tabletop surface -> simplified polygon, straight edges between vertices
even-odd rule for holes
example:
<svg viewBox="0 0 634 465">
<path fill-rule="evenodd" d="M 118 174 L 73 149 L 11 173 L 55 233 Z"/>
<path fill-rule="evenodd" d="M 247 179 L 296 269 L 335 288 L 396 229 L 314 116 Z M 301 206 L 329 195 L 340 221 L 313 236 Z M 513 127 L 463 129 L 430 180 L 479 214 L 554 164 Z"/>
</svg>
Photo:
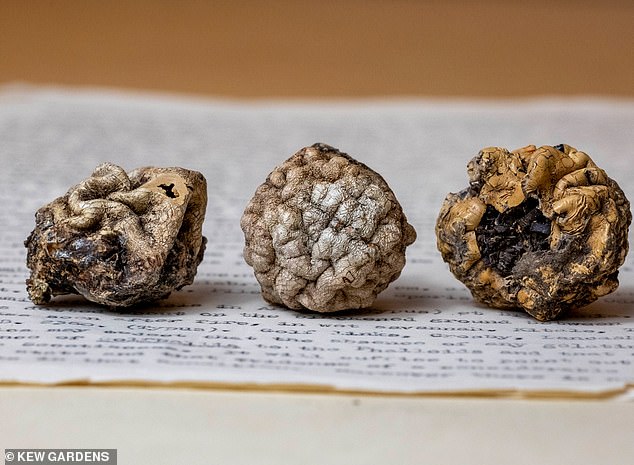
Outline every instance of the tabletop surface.
<svg viewBox="0 0 634 465">
<path fill-rule="evenodd" d="M 399 397 L 296 393 L 209 391 L 181 389 L 82 388 L 62 387 L 56 388 L 7 387 L 0 389 L 0 448 L 117 448 L 119 464 L 276 464 L 413 464 L 428 463 L 490 465 L 517 464 L 566 465 L 631 464 L 634 451 L 631 435 L 634 418 L 634 403 L 607 403 L 598 401 Z"/>
</svg>

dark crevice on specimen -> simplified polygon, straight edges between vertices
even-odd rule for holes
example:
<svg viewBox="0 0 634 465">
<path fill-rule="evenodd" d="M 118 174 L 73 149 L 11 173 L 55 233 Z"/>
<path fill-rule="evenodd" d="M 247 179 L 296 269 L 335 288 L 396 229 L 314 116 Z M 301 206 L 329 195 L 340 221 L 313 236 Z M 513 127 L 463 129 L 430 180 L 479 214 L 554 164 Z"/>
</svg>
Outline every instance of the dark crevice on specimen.
<svg viewBox="0 0 634 465">
<path fill-rule="evenodd" d="M 539 205 L 536 199 L 529 198 L 520 205 L 503 213 L 499 212 L 489 204 L 476 230 L 476 239 L 483 260 L 486 265 L 493 268 L 503 277 L 510 276 L 515 265 L 526 253 L 549 250 L 549 237 L 551 229 L 551 221 L 545 217 L 539 209 Z"/>
<path fill-rule="evenodd" d="M 169 185 L 165 184 L 160 184 L 159 187 L 165 191 L 165 195 L 170 198 L 176 198 L 177 196 L 173 189 L 174 189 L 174 183 L 170 183 Z"/>
</svg>

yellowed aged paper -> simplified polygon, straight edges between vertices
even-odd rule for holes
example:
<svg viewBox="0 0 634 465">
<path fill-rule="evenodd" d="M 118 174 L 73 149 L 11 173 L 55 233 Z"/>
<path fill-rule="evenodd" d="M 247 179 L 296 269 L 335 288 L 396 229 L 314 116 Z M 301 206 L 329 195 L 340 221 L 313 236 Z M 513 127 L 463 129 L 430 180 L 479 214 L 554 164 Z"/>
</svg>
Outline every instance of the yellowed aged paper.
<svg viewBox="0 0 634 465">
<path fill-rule="evenodd" d="M 634 381 L 634 271 L 631 258 L 622 269 L 620 290 L 560 321 L 542 323 L 521 312 L 493 310 L 475 304 L 466 289 L 451 276 L 435 247 L 434 222 L 445 194 L 466 186 L 465 164 L 482 147 L 494 145 L 513 147 L 535 142 L 546 144 L 570 143 L 591 153 L 632 198 L 634 191 L 634 169 L 627 155 L 634 144 L 634 103 L 584 100 L 555 100 L 482 102 L 378 101 L 301 104 L 284 102 L 243 103 L 191 101 L 157 97 L 35 89 L 0 97 L 0 156 L 4 177 L 0 192 L 3 226 L 0 233 L 0 379 L 3 383 L 191 386 L 430 395 L 490 394 L 544 396 L 608 397 L 626 393 Z M 389 182 L 419 237 L 407 253 L 408 262 L 400 278 L 381 294 L 373 309 L 324 315 L 288 310 L 265 303 L 251 270 L 241 259 L 243 240 L 238 221 L 248 200 L 269 172 L 298 149 L 322 141 L 345 151 L 380 173 Z M 34 225 L 34 211 L 88 176 L 95 166 L 108 160 L 129 170 L 142 166 L 179 166 L 200 171 L 208 178 L 209 202 L 204 232 L 210 242 L 194 283 L 153 306 L 129 312 L 110 311 L 76 297 L 56 298 L 47 306 L 35 306 L 26 298 L 23 242 Z"/>
</svg>

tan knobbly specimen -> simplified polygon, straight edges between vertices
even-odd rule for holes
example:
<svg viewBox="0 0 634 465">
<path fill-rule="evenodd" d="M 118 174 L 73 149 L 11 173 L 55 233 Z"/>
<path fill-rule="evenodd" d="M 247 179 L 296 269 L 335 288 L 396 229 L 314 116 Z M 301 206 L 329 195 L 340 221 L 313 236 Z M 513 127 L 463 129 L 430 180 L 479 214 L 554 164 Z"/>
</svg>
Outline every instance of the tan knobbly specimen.
<svg viewBox="0 0 634 465">
<path fill-rule="evenodd" d="M 264 297 L 268 301 L 296 309 L 304 308 L 320 312 L 330 312 L 371 306 L 377 295 L 399 276 L 405 262 L 405 248 L 414 242 L 417 234 L 407 220 L 395 196 L 381 176 L 344 153 L 324 144 L 315 144 L 298 152 L 273 171 L 258 189 L 244 212 L 241 223 L 245 236 L 244 258 L 253 267 Z"/>
<path fill-rule="evenodd" d="M 91 301 L 110 306 L 123 307 L 167 297 L 173 291 L 193 282 L 197 267 L 203 257 L 206 239 L 201 235 L 207 200 L 205 179 L 200 173 L 180 168 L 140 168 L 128 173 L 116 165 L 105 163 L 96 168 L 91 177 L 70 189 L 67 194 L 40 208 L 36 214 L 36 227 L 24 244 L 28 248 L 27 265 L 32 272 L 26 284 L 30 299 L 37 304 L 47 303 L 54 295 L 78 293 Z"/>
<path fill-rule="evenodd" d="M 538 320 L 552 320 L 567 310 L 581 307 L 618 288 L 618 269 L 624 262 L 628 249 L 628 230 L 632 217 L 629 203 L 620 187 L 583 152 L 562 143 L 558 146 L 529 146 L 510 152 L 502 148 L 485 148 L 468 165 L 470 187 L 457 194 L 448 194 L 439 215 L 436 227 L 438 248 L 454 275 L 468 286 L 476 300 L 497 308 L 522 308 Z"/>
</svg>

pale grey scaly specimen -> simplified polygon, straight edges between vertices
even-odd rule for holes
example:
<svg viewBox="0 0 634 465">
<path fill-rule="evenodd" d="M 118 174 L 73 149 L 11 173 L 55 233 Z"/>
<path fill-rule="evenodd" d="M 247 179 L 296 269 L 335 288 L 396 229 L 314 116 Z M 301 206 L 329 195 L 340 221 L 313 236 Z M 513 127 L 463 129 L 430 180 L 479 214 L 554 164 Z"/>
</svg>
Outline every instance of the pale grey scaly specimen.
<svg viewBox="0 0 634 465">
<path fill-rule="evenodd" d="M 105 163 L 98 166 L 90 177 L 71 189 L 63 196 L 40 208 L 36 214 L 36 227 L 25 242 L 27 249 L 27 265 L 32 272 L 27 282 L 28 297 L 36 304 L 46 303 L 55 295 L 79 293 L 91 301 L 114 307 L 125 307 L 166 297 L 173 291 L 193 282 L 198 264 L 202 261 L 206 240 L 201 234 L 207 202 L 206 181 L 201 173 L 181 168 L 140 168 L 128 173 L 115 164 Z"/>
<path fill-rule="evenodd" d="M 334 148 L 324 144 L 316 144 L 302 149 L 272 171 L 265 182 L 259 187 L 245 210 L 240 224 L 245 235 L 244 259 L 253 268 L 264 298 L 268 301 L 294 309 L 307 309 L 320 312 L 329 312 L 370 307 L 380 292 L 399 276 L 405 264 L 405 249 L 416 240 L 415 229 L 409 224 L 395 195 L 381 176 L 363 164 Z"/>
</svg>

